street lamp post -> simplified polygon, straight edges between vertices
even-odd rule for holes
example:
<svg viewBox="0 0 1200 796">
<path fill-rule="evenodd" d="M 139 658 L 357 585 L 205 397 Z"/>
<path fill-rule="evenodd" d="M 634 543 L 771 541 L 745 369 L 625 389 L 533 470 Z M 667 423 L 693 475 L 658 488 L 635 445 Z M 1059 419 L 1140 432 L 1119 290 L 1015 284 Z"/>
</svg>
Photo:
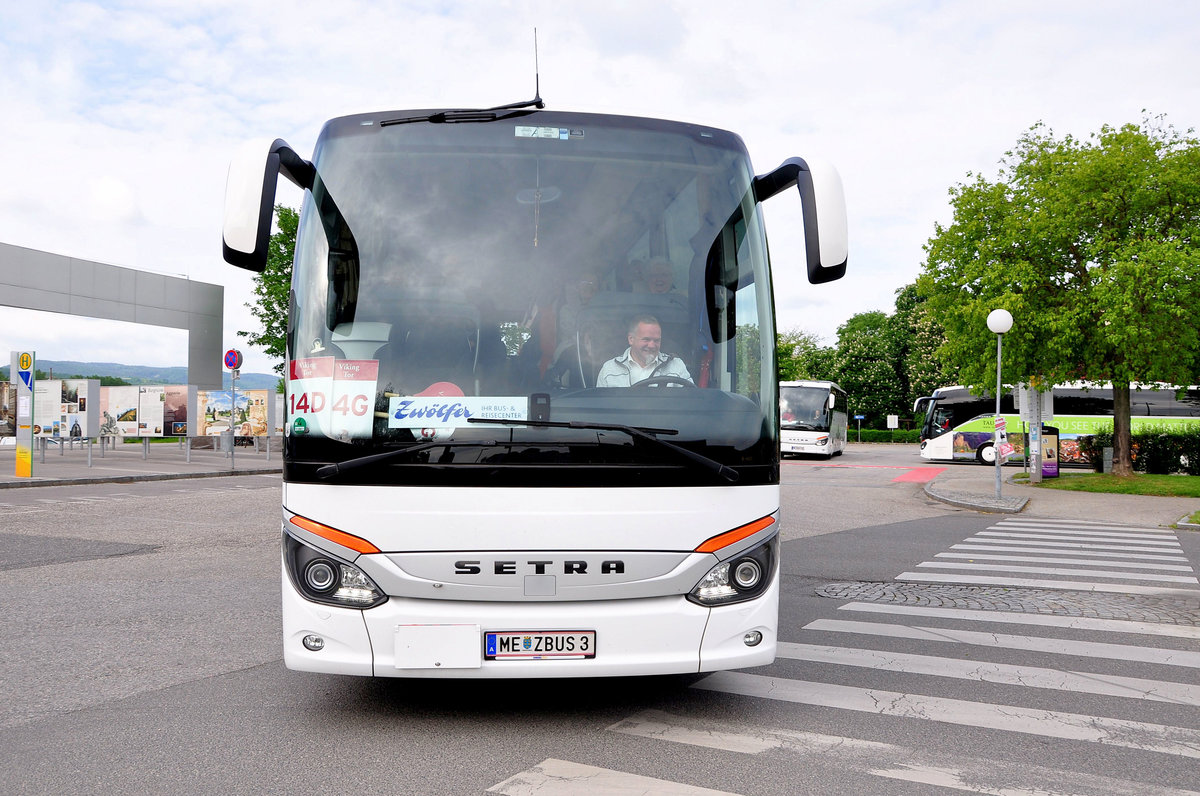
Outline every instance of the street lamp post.
<svg viewBox="0 0 1200 796">
<path fill-rule="evenodd" d="M 993 451 L 995 463 L 995 495 L 997 499 L 1001 498 L 1001 488 L 1002 478 L 1001 471 L 1002 461 L 1000 451 L 1000 441 L 999 422 L 1001 414 L 1001 393 L 1002 385 L 1001 376 L 1002 338 L 1004 334 L 1011 330 L 1013 323 L 1013 318 L 1010 312 L 1004 309 L 995 309 L 987 317 L 988 329 L 997 335 L 996 378 L 996 428 L 994 432 Z"/>
</svg>

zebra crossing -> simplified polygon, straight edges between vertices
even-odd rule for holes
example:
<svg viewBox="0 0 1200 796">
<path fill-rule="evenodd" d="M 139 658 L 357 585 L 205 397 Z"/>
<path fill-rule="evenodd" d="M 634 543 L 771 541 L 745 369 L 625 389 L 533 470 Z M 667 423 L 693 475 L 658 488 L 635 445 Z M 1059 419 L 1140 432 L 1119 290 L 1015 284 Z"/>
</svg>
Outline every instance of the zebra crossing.
<svg viewBox="0 0 1200 796">
<path fill-rule="evenodd" d="M 813 709 L 826 709 L 944 728 L 993 733 L 1016 749 L 1061 745 L 1064 758 L 1082 745 L 1146 755 L 1177 771 L 1200 769 L 1200 651 L 1200 601 L 1200 585 L 1176 535 L 1171 530 L 1082 521 L 1009 518 L 896 576 L 896 582 L 940 589 L 940 584 L 1061 591 L 1067 604 L 1081 592 L 1128 595 L 1132 601 L 1161 598 L 1190 612 L 1175 623 L 1104 617 L 855 600 L 838 605 L 834 616 L 813 619 L 779 647 L 776 665 L 763 670 L 716 672 L 690 686 L 695 691 L 795 706 L 798 726 L 765 726 L 722 721 L 717 726 L 699 716 L 647 710 L 609 726 L 609 732 L 636 737 L 662 755 L 681 746 L 713 750 L 747 760 L 768 753 L 806 764 L 829 766 L 873 780 L 978 793 L 1009 794 L 1194 794 L 1198 792 L 1096 773 L 1085 764 L 1062 768 L 976 757 L 925 745 L 921 748 L 813 731 Z M 506 796 L 598 793 L 729 794 L 723 791 L 548 758 L 488 790 Z"/>
<path fill-rule="evenodd" d="M 1200 582 L 1184 554 L 1175 533 L 1170 530 L 1076 520 L 1015 517 L 1004 520 L 921 563 L 912 571 L 901 573 L 895 580 L 911 582 L 968 584 L 1164 596 L 1200 596 Z"/>
</svg>

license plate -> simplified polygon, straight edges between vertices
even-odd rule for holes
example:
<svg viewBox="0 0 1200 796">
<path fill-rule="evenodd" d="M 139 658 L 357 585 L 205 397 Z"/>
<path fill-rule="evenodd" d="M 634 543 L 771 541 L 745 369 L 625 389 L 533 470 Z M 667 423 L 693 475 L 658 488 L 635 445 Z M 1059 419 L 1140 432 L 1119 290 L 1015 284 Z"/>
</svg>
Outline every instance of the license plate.
<svg viewBox="0 0 1200 796">
<path fill-rule="evenodd" d="M 484 657 L 488 660 L 586 659 L 595 657 L 596 643 L 596 631 L 543 631 L 510 631 L 485 633 L 485 646 Z"/>
</svg>

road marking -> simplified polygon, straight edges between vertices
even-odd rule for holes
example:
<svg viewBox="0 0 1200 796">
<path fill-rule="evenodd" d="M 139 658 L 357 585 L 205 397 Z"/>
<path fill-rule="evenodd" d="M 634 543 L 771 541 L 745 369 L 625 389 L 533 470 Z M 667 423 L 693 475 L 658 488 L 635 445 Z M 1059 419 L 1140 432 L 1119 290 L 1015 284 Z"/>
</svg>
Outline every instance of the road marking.
<svg viewBox="0 0 1200 796">
<path fill-rule="evenodd" d="M 780 642 L 777 655 L 788 659 L 1008 685 L 1154 701 L 1200 707 L 1200 687 L 1177 682 L 998 663 L 864 649 Z"/>
<path fill-rule="evenodd" d="M 1040 766 L 956 755 L 843 736 L 827 735 L 775 727 L 749 726 L 723 721 L 718 731 L 711 722 L 647 709 L 609 727 L 609 731 L 652 740 L 751 755 L 776 750 L 835 769 L 869 773 L 876 776 L 973 792 L 1011 796 L 1083 796 L 1139 796 L 1147 791 L 1147 784 Z M 1197 792 L 1155 787 L 1155 793 L 1164 796 L 1197 796 Z"/>
<path fill-rule="evenodd" d="M 892 479 L 892 482 L 926 483 L 932 480 L 947 468 L 927 467 L 918 467 L 909 470 L 905 473 Z"/>
<path fill-rule="evenodd" d="M 915 626 L 848 620 L 818 619 L 804 626 L 803 630 L 846 633 L 969 645 L 989 648 L 1014 649 L 1044 653 L 1147 663 L 1200 669 L 1200 652 L 1100 642 L 1083 641 L 922 626 Z"/>
<path fill-rule="evenodd" d="M 1151 635 L 1195 639 L 1200 639 L 1200 627 L 1196 626 L 1087 617 L 951 608 L 946 608 L 859 602 L 852 602 L 839 606 L 839 610 L 961 620 L 966 621 L 1055 627 L 1080 630 Z"/>
<path fill-rule="evenodd" d="M 1006 538 L 982 538 L 976 536 L 964 541 L 969 543 L 992 545 L 1009 545 L 1014 544 L 1044 548 L 1068 548 L 1088 550 L 1101 550 L 1164 554 L 1181 551 L 1177 548 L 1176 550 L 1153 547 L 1149 548 L 1130 545 L 1118 545 L 1098 543 L 1044 541 L 1035 536 L 1024 539 L 1017 540 Z"/>
<path fill-rule="evenodd" d="M 1001 555 L 944 552 L 936 554 L 934 558 L 1001 561 L 1006 561 L 1067 564 L 1089 566 L 1115 566 L 1162 571 L 1195 572 L 1191 566 L 1129 561 L 1120 561 L 1053 557 L 1044 556 Z"/>
<path fill-rule="evenodd" d="M 1062 529 L 1071 528 L 1100 531 L 1107 530 L 1137 533 L 1171 533 L 1162 527 L 1149 527 L 1078 520 L 1068 520 L 1025 518 L 1010 518 L 999 520 L 995 527 L 1013 527 Z"/>
<path fill-rule="evenodd" d="M 637 796 L 641 794 L 662 794 L 666 796 L 738 796 L 729 792 L 694 786 L 550 758 L 490 788 L 485 792 L 516 796 Z"/>
<path fill-rule="evenodd" d="M 712 674 L 690 687 L 700 689 L 787 702 L 958 725 L 1015 732 L 1043 737 L 1083 741 L 1191 758 L 1200 758 L 1200 730 L 1105 717 L 886 691 L 725 671 Z"/>
<path fill-rule="evenodd" d="M 986 571 L 1065 576 L 1105 577 L 1123 579 L 1184 584 L 1200 584 L 1196 577 L 1176 575 L 1127 572 L 1111 570 L 1089 570 L 1079 569 L 979 563 L 926 561 L 918 564 L 917 567 L 956 569 L 971 571 Z"/>
<path fill-rule="evenodd" d="M 1044 539 L 1049 540 L 1106 543 L 1116 543 L 1135 544 L 1154 548 L 1167 547 L 1179 548 L 1179 542 L 1173 537 L 1129 537 L 1116 534 L 1109 536 L 1099 536 L 1088 534 L 1068 532 L 1050 533 L 1044 533 L 1024 532 L 1020 533 L 996 531 L 982 531 L 974 537 L 996 538 Z"/>
<path fill-rule="evenodd" d="M 1089 556 L 1128 559 L 1135 559 L 1156 561 L 1188 562 L 1186 556 L 1158 555 L 1143 553 L 1100 552 L 1096 546 L 1064 544 L 1059 544 L 1055 547 L 1043 546 L 1008 546 L 1004 543 L 989 541 L 985 544 L 969 544 L 963 543 L 952 545 L 950 550 L 974 550 L 1004 552 L 1077 554 L 1086 552 Z"/>
<path fill-rule="evenodd" d="M 1200 590 L 1193 589 L 1113 583 L 1096 583 L 1084 581 L 1065 581 L 973 575 L 958 575 L 947 573 L 933 573 L 903 572 L 895 580 L 902 581 L 941 583 L 950 583 L 966 585 L 988 585 L 1128 594 L 1141 594 L 1159 596 L 1178 596 L 1195 597 L 1200 594 Z"/>
</svg>

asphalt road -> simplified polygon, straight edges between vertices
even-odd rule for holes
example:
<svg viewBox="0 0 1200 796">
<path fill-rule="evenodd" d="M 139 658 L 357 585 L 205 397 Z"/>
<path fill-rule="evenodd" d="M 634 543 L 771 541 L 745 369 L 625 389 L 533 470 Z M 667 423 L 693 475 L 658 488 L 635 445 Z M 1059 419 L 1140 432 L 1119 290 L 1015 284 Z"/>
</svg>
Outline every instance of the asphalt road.
<svg viewBox="0 0 1200 796">
<path fill-rule="evenodd" d="M 782 650 L 776 664 L 749 671 L 690 677 L 488 683 L 370 680 L 289 672 L 279 649 L 278 476 L 263 475 L 187 481 L 9 490 L 0 496 L 0 588 L 6 610 L 0 614 L 0 772 L 6 793 L 502 793 L 506 794 L 705 793 L 743 794 L 1004 792 L 1165 793 L 1195 787 L 1200 734 L 1200 587 L 1186 582 L 1200 556 L 1197 535 L 1165 529 L 981 514 L 931 500 L 907 474 L 921 465 L 909 449 L 856 448 L 833 462 L 788 461 L 784 464 Z M 1062 552 L 1101 563 L 1002 562 L 986 556 L 1047 558 Z M 1072 588 L 991 584 L 988 577 L 1074 583 Z M 978 565 L 1053 569 L 1056 574 L 964 568 Z M 996 550 L 1042 544 L 1044 555 Z"/>
</svg>

